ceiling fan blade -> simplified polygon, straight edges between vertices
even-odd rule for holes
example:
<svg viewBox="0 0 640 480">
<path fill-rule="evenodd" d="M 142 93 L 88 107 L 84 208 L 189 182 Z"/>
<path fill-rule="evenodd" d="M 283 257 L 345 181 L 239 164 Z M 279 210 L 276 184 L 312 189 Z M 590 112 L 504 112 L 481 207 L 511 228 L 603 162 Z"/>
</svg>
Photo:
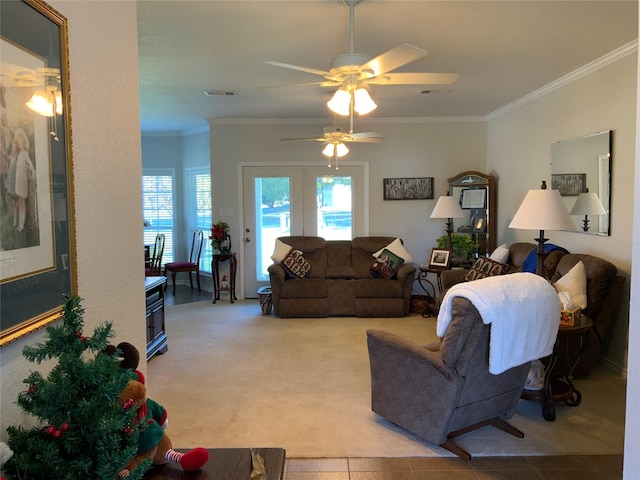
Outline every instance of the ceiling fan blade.
<svg viewBox="0 0 640 480">
<path fill-rule="evenodd" d="M 405 43 L 391 49 L 379 55 L 360 66 L 360 70 L 368 70 L 372 71 L 374 76 L 378 76 L 414 61 L 427 55 L 427 51 L 418 47 Z"/>
<path fill-rule="evenodd" d="M 349 143 L 380 143 L 384 140 L 383 139 L 382 137 L 353 137 L 352 135 L 352 138 L 346 138 L 342 141 Z"/>
<path fill-rule="evenodd" d="M 328 79 L 334 75 L 329 72 L 317 69 L 306 67 L 289 64 L 280 62 L 272 61 L 266 61 L 265 63 L 273 66 L 295 70 L 313 74 L 323 76 L 328 76 Z"/>
<path fill-rule="evenodd" d="M 372 138 L 383 139 L 382 135 L 376 132 L 361 132 L 357 133 L 353 133 L 349 135 L 354 139 Z"/>
<path fill-rule="evenodd" d="M 459 78 L 459 74 L 451 73 L 391 73 L 367 80 L 366 83 L 376 85 L 448 85 L 454 83 Z"/>
<path fill-rule="evenodd" d="M 316 85 L 325 87 L 326 86 L 338 86 L 342 84 L 334 82 L 318 81 L 320 82 L 314 82 L 294 84 L 275 85 L 269 86 L 264 86 L 260 87 L 261 89 L 278 88 L 288 87 L 311 86 Z"/>
<path fill-rule="evenodd" d="M 311 137 L 307 138 L 282 138 L 281 141 L 314 141 L 323 142 L 327 140 L 323 137 Z"/>
</svg>

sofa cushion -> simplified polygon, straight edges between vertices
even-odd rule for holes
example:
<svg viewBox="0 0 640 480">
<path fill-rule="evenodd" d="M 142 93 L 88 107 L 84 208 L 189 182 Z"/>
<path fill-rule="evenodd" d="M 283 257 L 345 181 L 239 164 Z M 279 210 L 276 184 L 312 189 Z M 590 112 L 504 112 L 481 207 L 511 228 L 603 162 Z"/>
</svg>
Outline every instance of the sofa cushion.
<svg viewBox="0 0 640 480">
<path fill-rule="evenodd" d="M 294 248 L 292 248 L 284 257 L 281 262 L 282 267 L 291 275 L 297 278 L 305 278 L 311 270 L 311 265 L 304 257 L 303 252 Z"/>
<path fill-rule="evenodd" d="M 374 276 L 385 279 L 391 279 L 404 262 L 404 259 L 398 256 L 387 249 L 383 249 L 380 255 L 370 267 L 370 271 Z"/>
<path fill-rule="evenodd" d="M 487 277 L 504 274 L 508 272 L 509 268 L 507 264 L 500 263 L 488 258 L 483 258 L 481 257 L 476 260 L 469 271 L 464 277 L 465 281 L 469 281 L 478 280 Z"/>
<path fill-rule="evenodd" d="M 402 258 L 405 263 L 414 263 L 414 260 L 404 246 L 400 238 L 395 238 L 392 242 L 372 254 L 373 257 L 377 259 L 381 256 L 384 249 L 388 250 L 398 257 Z"/>
<path fill-rule="evenodd" d="M 324 278 L 308 278 L 300 279 L 295 278 L 284 282 L 281 286 L 280 297 L 282 299 L 297 299 L 320 298 L 327 298 L 327 280 Z"/>
<path fill-rule="evenodd" d="M 587 308 L 587 297 L 586 276 L 584 264 L 581 260 L 575 266 L 553 284 L 558 293 L 567 292 L 571 302 L 571 308 L 579 307 L 583 309 Z"/>
<path fill-rule="evenodd" d="M 275 240 L 275 245 L 273 254 L 271 255 L 271 259 L 276 263 L 281 263 L 285 256 L 294 248 L 278 239 Z"/>
<path fill-rule="evenodd" d="M 509 250 L 506 244 L 502 244 L 495 249 L 491 254 L 489 258 L 503 264 L 507 263 L 509 259 Z"/>
<path fill-rule="evenodd" d="M 404 293 L 403 286 L 400 282 L 393 280 L 388 280 L 372 277 L 361 279 L 356 280 L 356 286 L 355 288 L 356 298 L 402 298 Z"/>
</svg>

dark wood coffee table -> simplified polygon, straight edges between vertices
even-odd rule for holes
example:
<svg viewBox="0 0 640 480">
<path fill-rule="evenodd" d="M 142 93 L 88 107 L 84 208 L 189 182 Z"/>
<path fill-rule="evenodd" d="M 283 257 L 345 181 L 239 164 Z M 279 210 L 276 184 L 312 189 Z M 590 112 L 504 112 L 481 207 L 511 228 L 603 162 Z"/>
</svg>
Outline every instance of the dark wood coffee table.
<svg viewBox="0 0 640 480">
<path fill-rule="evenodd" d="M 144 476 L 144 480 L 176 480 L 180 479 L 189 480 L 249 480 L 251 471 L 251 448 L 222 448 L 220 449 L 208 449 L 210 458 L 207 463 L 202 469 L 195 472 L 184 472 L 178 465 L 170 463 L 166 465 L 153 468 Z M 252 450 L 260 454 L 264 461 L 268 480 L 282 480 L 285 460 L 285 450 L 281 448 L 256 448 Z M 184 448 L 176 450 L 184 452 Z"/>
</svg>

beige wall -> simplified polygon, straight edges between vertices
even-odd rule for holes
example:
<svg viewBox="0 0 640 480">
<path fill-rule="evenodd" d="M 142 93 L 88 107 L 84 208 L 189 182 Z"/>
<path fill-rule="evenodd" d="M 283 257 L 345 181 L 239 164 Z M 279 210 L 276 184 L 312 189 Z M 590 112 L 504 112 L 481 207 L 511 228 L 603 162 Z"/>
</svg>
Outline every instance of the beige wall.
<svg viewBox="0 0 640 480">
<path fill-rule="evenodd" d="M 444 222 L 428 219 L 438 197 L 447 193 L 447 179 L 465 170 L 484 170 L 487 132 L 487 122 L 461 121 L 446 123 L 402 123 L 379 120 L 358 123 L 356 131 L 376 131 L 386 138 L 380 145 L 351 144 L 347 162 L 365 162 L 369 169 L 369 233 L 373 235 L 396 235 L 401 237 L 416 262 L 424 263 L 436 243 L 435 239 L 444 234 Z M 281 138 L 314 137 L 320 135 L 330 120 L 300 125 L 277 122 L 231 123 L 211 122 L 211 149 L 212 161 L 214 222 L 220 218 L 220 209 L 232 209 L 235 215 L 224 219 L 231 224 L 232 238 L 241 238 L 240 209 L 239 165 L 244 163 L 303 164 L 326 165 L 326 159 L 321 153 L 321 142 L 280 142 Z M 382 179 L 394 177 L 434 177 L 435 199 L 423 201 L 383 201 Z M 336 172 L 327 168 L 327 173 Z"/>
<path fill-rule="evenodd" d="M 117 332 L 116 342 L 127 340 L 144 349 L 145 344 L 144 305 L 141 196 L 141 161 L 140 148 L 136 8 L 135 2 L 83 2 L 49 1 L 51 5 L 68 18 L 69 25 L 72 125 L 73 170 L 75 193 L 78 294 L 84 298 L 86 332 L 91 332 L 100 323 L 112 321 Z M 6 441 L 6 428 L 30 419 L 15 404 L 19 392 L 25 388 L 22 381 L 34 369 L 46 373 L 49 365 L 30 364 L 22 356 L 22 348 L 45 339 L 44 332 L 40 331 L 0 349 L 1 374 L 0 381 L 1 440 Z"/>
<path fill-rule="evenodd" d="M 508 226 L 527 190 L 539 188 L 541 179 L 550 180 L 550 147 L 552 143 L 604 130 L 613 130 L 611 236 L 605 237 L 566 232 L 544 232 L 550 242 L 563 246 L 573 252 L 594 254 L 603 257 L 616 265 L 622 275 L 629 277 L 631 269 L 632 227 L 634 174 L 635 166 L 635 106 L 637 58 L 634 53 L 589 75 L 490 121 L 488 140 L 488 170 L 496 172 L 500 178 L 498 184 L 498 236 L 502 242 L 531 241 L 538 236 L 536 232 L 509 229 Z M 626 290 L 618 321 L 606 353 L 608 361 L 617 369 L 626 368 L 626 354 L 628 323 L 628 297 L 629 281 Z"/>
</svg>

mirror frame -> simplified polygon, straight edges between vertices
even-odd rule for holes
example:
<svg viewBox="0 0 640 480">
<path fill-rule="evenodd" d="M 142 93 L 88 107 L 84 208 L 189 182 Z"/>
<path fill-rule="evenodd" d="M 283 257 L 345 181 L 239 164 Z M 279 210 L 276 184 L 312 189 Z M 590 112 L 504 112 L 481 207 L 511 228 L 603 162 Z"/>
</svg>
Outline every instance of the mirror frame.
<svg viewBox="0 0 640 480">
<path fill-rule="evenodd" d="M 610 236 L 611 226 L 612 156 L 613 130 L 602 130 L 594 133 L 556 142 L 551 145 L 551 188 L 561 189 L 562 185 L 558 183 L 558 175 L 568 176 L 575 181 L 577 190 L 573 191 L 561 192 L 562 199 L 570 212 L 573 207 L 579 194 L 589 192 L 596 193 L 608 215 L 571 215 L 577 229 L 567 231 L 591 235 Z M 593 142 L 596 137 L 602 138 L 602 143 L 607 142 L 606 152 L 599 149 L 589 149 L 589 145 Z M 557 165 L 565 160 L 569 166 L 563 168 Z M 587 162 L 586 167 L 582 167 L 583 156 Z M 596 179 L 594 183 L 593 179 L 594 175 Z"/>
<path fill-rule="evenodd" d="M 454 218 L 454 233 L 469 233 L 479 245 L 476 254 L 480 256 L 489 256 L 496 247 L 496 180 L 494 176 L 487 175 L 477 171 L 466 171 L 448 179 L 450 194 L 454 196 L 458 195 L 464 212 L 470 212 L 463 218 Z M 483 188 L 487 190 L 484 199 L 484 207 L 480 207 L 482 203 L 478 196 L 464 194 Z"/>
</svg>

